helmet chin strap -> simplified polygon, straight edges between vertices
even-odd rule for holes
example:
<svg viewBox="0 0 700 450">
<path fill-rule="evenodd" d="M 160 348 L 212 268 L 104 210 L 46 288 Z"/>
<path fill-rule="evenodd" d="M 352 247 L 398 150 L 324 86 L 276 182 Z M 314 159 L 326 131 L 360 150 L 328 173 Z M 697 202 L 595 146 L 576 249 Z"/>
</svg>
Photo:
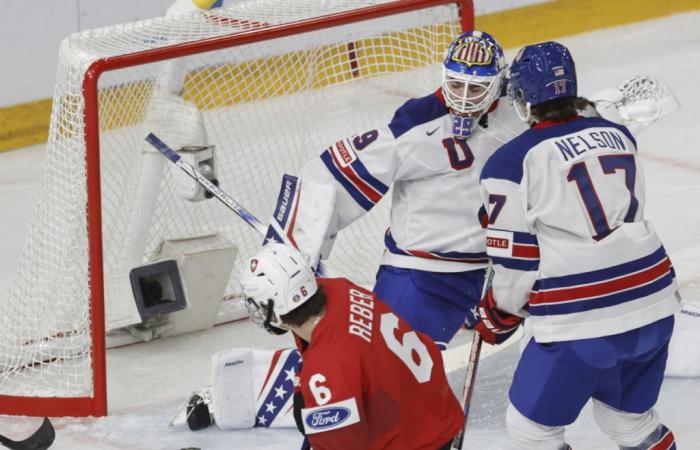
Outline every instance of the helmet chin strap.
<svg viewBox="0 0 700 450">
<path fill-rule="evenodd" d="M 458 114 L 451 114 L 452 122 L 452 132 L 454 137 L 458 139 L 466 139 L 471 136 L 472 132 L 476 127 L 481 116 L 474 117 L 457 115 Z"/>
<path fill-rule="evenodd" d="M 531 113 L 531 105 L 529 102 L 523 103 L 516 101 L 515 100 L 514 105 L 515 109 L 518 116 L 522 121 L 529 124 L 533 122 L 533 119 Z"/>
<path fill-rule="evenodd" d="M 274 300 L 269 300 L 268 306 L 265 319 L 263 323 L 263 328 L 271 334 L 276 335 L 280 335 L 284 334 L 289 330 L 287 329 L 272 325 L 271 322 L 273 318 L 274 312 Z"/>
</svg>

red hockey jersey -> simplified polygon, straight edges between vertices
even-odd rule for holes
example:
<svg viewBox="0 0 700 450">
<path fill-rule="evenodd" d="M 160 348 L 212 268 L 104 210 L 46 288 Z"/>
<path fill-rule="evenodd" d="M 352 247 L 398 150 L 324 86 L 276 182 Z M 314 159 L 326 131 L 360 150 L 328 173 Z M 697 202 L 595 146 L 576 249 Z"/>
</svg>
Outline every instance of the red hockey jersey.
<svg viewBox="0 0 700 450">
<path fill-rule="evenodd" d="M 300 375 L 300 386 L 305 404 L 302 414 L 305 431 L 314 450 L 368 450 L 377 449 L 416 450 L 435 450 L 449 442 L 462 426 L 464 417 L 460 405 L 447 383 L 440 351 L 430 338 L 413 330 L 372 293 L 343 278 L 317 280 L 327 297 L 327 307 L 324 315 L 313 331 L 310 344 L 301 348 L 303 363 Z"/>
</svg>

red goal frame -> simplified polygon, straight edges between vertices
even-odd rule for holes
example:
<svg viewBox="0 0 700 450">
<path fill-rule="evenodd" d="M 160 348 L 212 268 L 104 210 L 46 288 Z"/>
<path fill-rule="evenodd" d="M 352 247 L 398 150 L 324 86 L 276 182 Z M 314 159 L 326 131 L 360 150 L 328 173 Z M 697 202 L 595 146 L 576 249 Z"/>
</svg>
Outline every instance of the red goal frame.
<svg viewBox="0 0 700 450">
<path fill-rule="evenodd" d="M 93 395 L 89 397 L 25 397 L 0 395 L 0 414 L 39 416 L 107 416 L 106 357 L 102 223 L 98 84 L 101 75 L 106 72 L 144 64 L 252 43 L 346 24 L 362 20 L 370 19 L 442 5 L 458 4 L 461 28 L 465 31 L 474 29 L 474 15 L 473 0 L 396 0 L 388 3 L 280 25 L 271 25 L 219 37 L 100 59 L 92 63 L 84 75 L 82 83 L 84 102 L 84 138 L 86 149 L 87 205 L 86 209 L 89 250 L 90 297 L 92 345 L 92 365 Z"/>
</svg>

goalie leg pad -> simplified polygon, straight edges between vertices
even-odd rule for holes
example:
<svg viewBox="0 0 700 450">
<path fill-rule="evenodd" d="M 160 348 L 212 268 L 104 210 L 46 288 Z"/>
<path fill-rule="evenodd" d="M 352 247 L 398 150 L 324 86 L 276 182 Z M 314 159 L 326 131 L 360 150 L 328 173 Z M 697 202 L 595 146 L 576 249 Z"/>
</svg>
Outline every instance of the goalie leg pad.
<svg viewBox="0 0 700 450">
<path fill-rule="evenodd" d="M 277 350 L 240 348 L 217 353 L 212 358 L 213 374 L 212 397 L 212 412 L 217 425 L 225 429 L 240 429 L 256 427 L 295 427 L 292 411 L 292 395 L 300 365 L 300 354 L 294 349 L 281 349 Z"/>
<path fill-rule="evenodd" d="M 665 372 L 665 376 L 690 377 L 700 377 L 700 305 L 687 303 L 675 316 L 675 324 L 673 334 L 669 346 L 668 357 Z"/>
<path fill-rule="evenodd" d="M 212 356 L 211 360 L 212 366 L 212 403 L 211 407 L 216 423 L 220 428 L 231 429 L 251 428 L 254 424 L 255 406 L 255 399 L 253 377 L 253 350 L 249 348 L 239 348 L 220 352 Z"/>
</svg>

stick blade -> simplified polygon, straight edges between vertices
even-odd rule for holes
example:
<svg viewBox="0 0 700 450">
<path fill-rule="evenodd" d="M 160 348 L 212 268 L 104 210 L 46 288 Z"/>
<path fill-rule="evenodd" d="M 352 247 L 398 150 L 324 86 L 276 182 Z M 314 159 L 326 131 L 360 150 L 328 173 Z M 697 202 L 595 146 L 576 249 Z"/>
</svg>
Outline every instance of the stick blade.
<svg viewBox="0 0 700 450">
<path fill-rule="evenodd" d="M 55 431 L 49 419 L 45 416 L 43 423 L 36 432 L 26 439 L 21 441 L 14 441 L 4 436 L 0 435 L 0 443 L 4 446 L 12 450 L 46 450 L 51 446 L 55 438 Z"/>
</svg>

